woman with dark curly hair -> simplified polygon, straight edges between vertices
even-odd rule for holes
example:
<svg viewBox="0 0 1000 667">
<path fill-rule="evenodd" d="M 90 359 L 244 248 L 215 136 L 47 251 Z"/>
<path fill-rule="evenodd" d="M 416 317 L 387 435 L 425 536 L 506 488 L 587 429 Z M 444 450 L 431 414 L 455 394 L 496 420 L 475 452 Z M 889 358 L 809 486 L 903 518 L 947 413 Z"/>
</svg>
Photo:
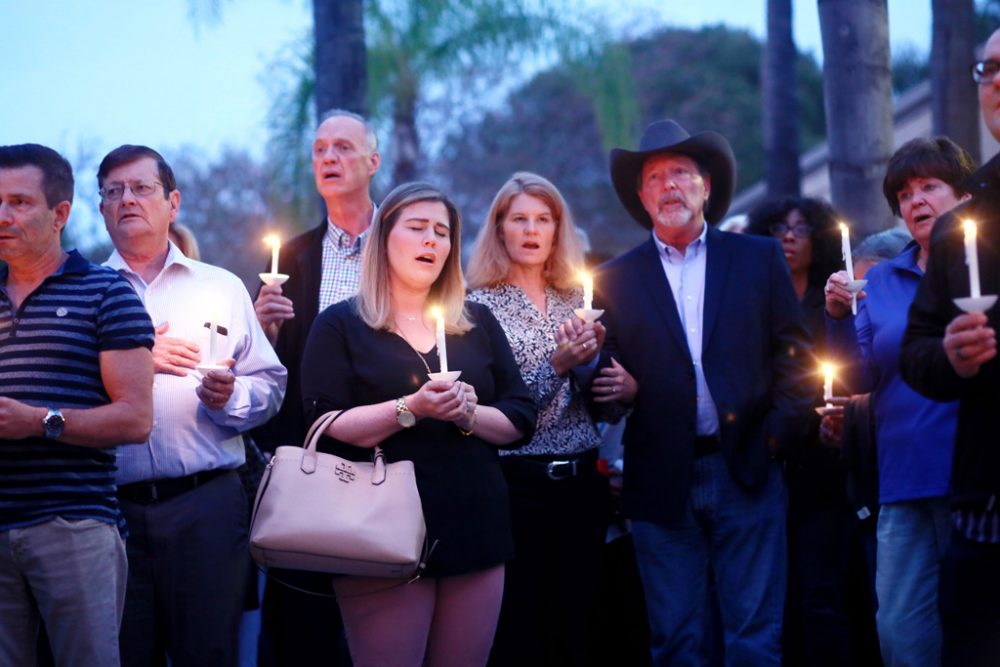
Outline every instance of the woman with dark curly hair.
<svg viewBox="0 0 1000 667">
<path fill-rule="evenodd" d="M 789 587 L 785 626 L 785 665 L 866 665 L 876 655 L 873 614 L 859 520 L 854 515 L 846 497 L 846 474 L 836 450 L 821 445 L 817 426 L 795 451 L 788 452 L 786 470 L 789 492 Z M 830 273 L 842 267 L 840 231 L 836 212 L 828 203 L 814 198 L 788 198 L 763 204 L 750 212 L 746 233 L 772 236 L 780 242 L 815 345 L 817 359 L 825 359 L 824 286 Z M 817 401 L 821 398 L 817 381 Z"/>
</svg>

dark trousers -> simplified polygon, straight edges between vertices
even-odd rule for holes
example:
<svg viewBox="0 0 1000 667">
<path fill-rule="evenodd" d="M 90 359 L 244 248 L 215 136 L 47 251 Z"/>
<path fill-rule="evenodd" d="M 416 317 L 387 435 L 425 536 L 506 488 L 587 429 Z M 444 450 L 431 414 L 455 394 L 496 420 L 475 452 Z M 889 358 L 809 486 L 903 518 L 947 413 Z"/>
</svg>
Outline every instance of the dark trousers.
<svg viewBox="0 0 1000 667">
<path fill-rule="evenodd" d="M 346 642 L 340 612 L 333 591 L 331 574 L 279 569 L 271 569 L 268 574 L 262 605 L 262 625 L 260 641 L 259 667 L 348 667 L 352 664 Z"/>
<path fill-rule="evenodd" d="M 543 665 L 553 666 L 586 664 L 593 607 L 598 592 L 602 557 L 610 510 L 607 478 L 597 472 L 593 457 L 581 459 L 576 476 L 554 480 L 547 477 L 544 464 L 537 466 L 501 459 L 509 491 L 516 558 L 507 564 L 503 603 L 490 663 L 495 667 Z"/>
<path fill-rule="evenodd" d="M 968 540 L 955 531 L 941 567 L 939 598 L 943 635 L 943 666 L 948 667 L 995 667 L 1000 664 L 1000 545 L 979 543 Z"/>
<path fill-rule="evenodd" d="M 122 665 L 138 667 L 166 664 L 168 654 L 172 667 L 237 665 L 238 656 L 238 627 L 243 608 L 248 565 L 248 525 L 246 496 L 237 473 L 231 470 L 204 484 L 166 500 L 142 503 L 121 499 L 121 507 L 131 533 L 125 542 L 129 568 L 124 614 L 120 636 Z"/>
</svg>

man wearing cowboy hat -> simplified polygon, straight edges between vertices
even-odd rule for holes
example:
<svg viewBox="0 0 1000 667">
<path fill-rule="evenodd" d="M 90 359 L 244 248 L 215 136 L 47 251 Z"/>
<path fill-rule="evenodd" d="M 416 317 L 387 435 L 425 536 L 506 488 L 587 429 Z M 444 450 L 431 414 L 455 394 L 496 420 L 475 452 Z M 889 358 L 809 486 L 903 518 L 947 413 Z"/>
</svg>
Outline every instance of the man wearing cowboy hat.
<svg viewBox="0 0 1000 667">
<path fill-rule="evenodd" d="M 780 246 L 772 239 L 731 234 L 708 227 L 724 218 L 733 194 L 736 162 L 728 142 L 714 131 L 690 135 L 678 124 L 667 119 L 648 126 L 637 151 L 611 150 L 611 178 L 622 204 L 637 222 L 653 230 L 650 239 L 600 269 L 595 282 L 608 333 L 605 351 L 633 372 L 640 388 L 622 440 L 625 448 L 624 509 L 633 522 L 633 535 L 652 630 L 652 653 L 655 665 L 700 665 L 712 651 L 712 633 L 706 632 L 708 577 L 713 576 L 724 633 L 726 665 L 780 665 L 781 627 L 786 580 L 785 491 L 776 454 L 802 434 L 808 423 L 813 386 L 804 381 L 811 344 Z M 615 391 L 594 385 L 593 392 Z"/>
</svg>

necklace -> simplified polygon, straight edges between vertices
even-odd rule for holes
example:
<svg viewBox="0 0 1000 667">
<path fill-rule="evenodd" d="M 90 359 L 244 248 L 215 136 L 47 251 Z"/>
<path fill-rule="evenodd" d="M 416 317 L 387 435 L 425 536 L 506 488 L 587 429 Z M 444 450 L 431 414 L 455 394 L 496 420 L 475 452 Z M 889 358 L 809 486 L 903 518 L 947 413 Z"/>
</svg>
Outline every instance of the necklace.
<svg viewBox="0 0 1000 667">
<path fill-rule="evenodd" d="M 422 363 L 426 370 L 428 375 L 432 373 L 428 364 L 423 354 L 413 346 L 407 338 L 397 329 L 394 333 L 404 340 L 408 346 L 418 357 Z"/>
</svg>

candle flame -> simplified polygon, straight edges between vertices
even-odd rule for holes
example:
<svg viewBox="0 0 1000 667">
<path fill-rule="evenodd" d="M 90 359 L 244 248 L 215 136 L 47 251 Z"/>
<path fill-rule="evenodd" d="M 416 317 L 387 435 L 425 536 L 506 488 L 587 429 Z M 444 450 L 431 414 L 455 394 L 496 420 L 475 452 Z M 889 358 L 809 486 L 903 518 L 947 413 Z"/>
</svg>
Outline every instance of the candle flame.
<svg viewBox="0 0 1000 667">
<path fill-rule="evenodd" d="M 975 237 L 977 233 L 977 227 L 975 222 L 971 219 L 965 219 L 963 222 L 963 226 L 965 234 L 969 236 Z"/>
<path fill-rule="evenodd" d="M 835 370 L 835 366 L 828 362 L 822 362 L 821 365 L 822 373 L 823 371 L 825 377 L 833 377 Z"/>
<path fill-rule="evenodd" d="M 264 237 L 263 242 L 271 248 L 280 247 L 281 243 L 280 237 L 276 234 L 269 234 Z"/>
<path fill-rule="evenodd" d="M 437 319 L 444 319 L 444 312 L 440 306 L 435 305 L 430 308 L 430 312 L 432 316 Z"/>
<path fill-rule="evenodd" d="M 843 222 L 839 222 L 839 227 L 842 232 L 849 232 L 849 227 Z"/>
<path fill-rule="evenodd" d="M 592 275 L 588 271 L 582 270 L 578 274 L 578 278 L 583 285 L 592 285 L 593 281 Z"/>
</svg>

